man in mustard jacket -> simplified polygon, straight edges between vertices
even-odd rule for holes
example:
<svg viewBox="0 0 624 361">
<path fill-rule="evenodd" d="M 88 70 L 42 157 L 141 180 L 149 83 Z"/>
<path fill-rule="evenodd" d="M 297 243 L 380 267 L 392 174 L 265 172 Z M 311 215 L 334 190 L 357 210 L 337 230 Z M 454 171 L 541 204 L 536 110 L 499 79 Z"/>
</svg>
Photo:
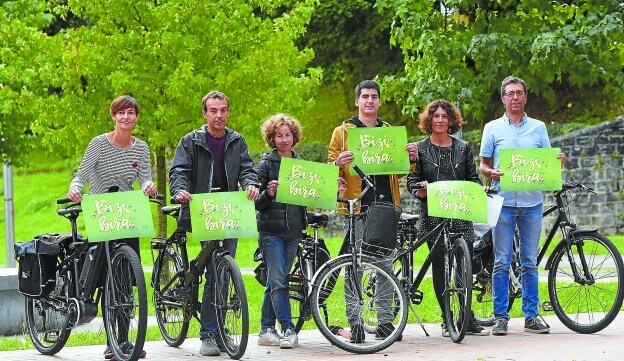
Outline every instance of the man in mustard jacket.
<svg viewBox="0 0 624 361">
<path fill-rule="evenodd" d="M 377 116 L 381 104 L 379 84 L 371 80 L 364 80 L 355 87 L 355 104 L 358 108 L 358 115 L 346 120 L 339 126 L 334 129 L 329 147 L 328 163 L 340 166 L 340 176 L 346 180 L 346 190 L 339 193 L 342 198 L 355 199 L 363 190 L 362 179 L 349 167 L 354 158 L 353 153 L 347 149 L 347 130 L 351 128 L 364 127 L 389 127 L 390 125 Z M 400 205 L 399 175 L 376 175 L 370 176 L 375 188 L 367 193 L 361 201 L 361 207 L 357 205 L 356 210 L 358 214 L 373 202 L 381 200 L 390 201 L 396 206 Z M 353 312 L 347 312 L 352 333 L 351 342 L 356 343 L 362 343 L 365 337 L 361 318 Z M 375 338 L 384 338 L 393 331 L 392 320 L 384 320 L 380 319 Z M 415 143 L 409 143 L 406 147 L 413 168 L 417 159 L 418 149 Z M 355 227 L 356 240 L 361 240 L 363 235 L 363 220 L 358 217 Z M 339 203 L 336 213 L 346 215 L 347 211 L 342 203 Z M 381 260 L 383 265 L 389 268 L 392 263 L 392 257 L 387 257 Z M 340 253 L 347 252 L 348 241 L 346 239 Z M 381 300 L 377 304 L 378 309 L 383 307 Z M 347 235 L 347 222 L 345 222 L 345 238 Z M 383 288 L 383 284 L 377 286 Z"/>
</svg>

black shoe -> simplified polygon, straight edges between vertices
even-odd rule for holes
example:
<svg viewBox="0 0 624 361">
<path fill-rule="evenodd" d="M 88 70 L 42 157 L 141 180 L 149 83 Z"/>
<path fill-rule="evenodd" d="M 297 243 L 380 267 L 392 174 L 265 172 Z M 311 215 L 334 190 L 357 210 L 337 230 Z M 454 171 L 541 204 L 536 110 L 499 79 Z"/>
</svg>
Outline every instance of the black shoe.
<svg viewBox="0 0 624 361">
<path fill-rule="evenodd" d="M 112 349 L 108 344 L 106 348 L 104 351 L 104 358 L 108 360 L 115 361 L 116 361 L 116 358 L 113 353 Z M 125 354 L 130 354 L 133 350 L 134 346 L 132 343 L 128 342 L 124 342 L 121 346 L 122 352 Z M 146 351 L 143 350 L 139 356 L 139 358 L 145 358 L 146 356 Z"/>
<path fill-rule="evenodd" d="M 507 335 L 508 331 L 508 320 L 502 318 L 498 318 L 495 320 L 495 324 L 491 332 L 492 335 L 499 335 L 499 336 L 503 335 Z"/>
<path fill-rule="evenodd" d="M 352 327 L 351 328 L 351 338 L 350 342 L 352 343 L 359 344 L 363 343 L 365 339 L 365 335 L 364 330 L 362 325 L 356 325 Z"/>
<path fill-rule="evenodd" d="M 541 319 L 537 317 L 532 317 L 534 318 L 529 318 L 525 319 L 525 323 L 524 330 L 526 332 L 536 333 L 540 334 L 549 333 L 550 330 L 548 325 L 545 324 Z"/>
<path fill-rule="evenodd" d="M 112 348 L 108 345 L 107 345 L 104 351 L 104 357 L 106 360 L 110 360 L 114 355 L 112 351 Z"/>
<path fill-rule="evenodd" d="M 466 335 L 485 336 L 491 334 L 487 331 L 476 322 L 476 320 L 472 319 L 469 323 L 466 333 Z"/>
<path fill-rule="evenodd" d="M 375 339 L 377 340 L 381 340 L 387 338 L 394 330 L 395 329 L 392 323 L 385 323 L 387 324 L 382 324 L 378 325 L 375 331 Z M 402 334 L 398 335 L 398 336 L 395 341 L 402 341 Z"/>
</svg>

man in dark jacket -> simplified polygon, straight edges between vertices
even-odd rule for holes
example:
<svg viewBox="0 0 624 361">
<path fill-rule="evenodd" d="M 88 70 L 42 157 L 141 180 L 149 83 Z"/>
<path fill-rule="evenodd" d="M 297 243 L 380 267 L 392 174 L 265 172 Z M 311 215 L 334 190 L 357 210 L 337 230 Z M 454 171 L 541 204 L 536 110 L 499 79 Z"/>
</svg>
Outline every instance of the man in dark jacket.
<svg viewBox="0 0 624 361">
<path fill-rule="evenodd" d="M 178 222 L 178 231 L 191 232 L 190 212 L 188 203 L 192 198 L 192 194 L 207 193 L 217 189 L 221 192 L 238 190 L 239 185 L 246 190 L 249 199 L 254 200 L 258 198 L 257 176 L 252 167 L 253 163 L 248 151 L 248 146 L 243 136 L 237 132 L 226 127 L 230 108 L 229 100 L 223 92 L 211 91 L 202 98 L 202 114 L 208 124 L 186 135 L 178 143 L 171 166 L 169 180 L 171 194 L 182 206 Z M 220 350 L 224 350 L 218 332 L 215 309 L 211 304 L 211 272 L 207 266 L 201 310 L 201 323 L 200 336 L 202 343 L 199 354 L 213 356 L 220 356 Z M 224 242 L 225 249 L 234 257 L 236 252 L 237 239 L 229 239 Z"/>
</svg>

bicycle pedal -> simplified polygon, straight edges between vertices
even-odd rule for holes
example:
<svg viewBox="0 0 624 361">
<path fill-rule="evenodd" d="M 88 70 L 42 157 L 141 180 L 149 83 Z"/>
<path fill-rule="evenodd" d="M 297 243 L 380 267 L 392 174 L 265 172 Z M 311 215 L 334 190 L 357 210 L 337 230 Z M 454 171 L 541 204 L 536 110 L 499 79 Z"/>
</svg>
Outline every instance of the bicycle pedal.
<svg viewBox="0 0 624 361">
<path fill-rule="evenodd" d="M 546 301 L 541 304 L 541 306 L 542 310 L 546 312 L 552 312 L 553 310 L 553 309 L 552 305 L 550 301 Z"/>
<path fill-rule="evenodd" d="M 411 300 L 412 304 L 419 305 L 422 303 L 423 299 L 423 292 L 419 290 L 417 290 L 412 294 L 411 295 Z"/>
</svg>

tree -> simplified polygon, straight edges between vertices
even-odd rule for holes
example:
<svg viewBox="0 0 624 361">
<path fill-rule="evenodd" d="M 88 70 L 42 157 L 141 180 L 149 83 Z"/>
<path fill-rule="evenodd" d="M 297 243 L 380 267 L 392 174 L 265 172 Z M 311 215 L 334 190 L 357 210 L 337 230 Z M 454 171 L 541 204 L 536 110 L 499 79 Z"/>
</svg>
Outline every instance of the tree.
<svg viewBox="0 0 624 361">
<path fill-rule="evenodd" d="M 201 97 L 209 91 L 216 89 L 223 91 L 230 97 L 232 111 L 229 125 L 243 133 L 252 145 L 260 142 L 258 124 L 271 113 L 296 110 L 306 106 L 321 77 L 320 70 L 308 67 L 314 51 L 307 49 L 298 49 L 294 43 L 304 32 L 311 15 L 315 1 L 296 2 L 260 0 L 256 1 L 230 0 L 197 1 L 193 0 L 114 0 L 102 1 L 82 0 L 58 1 L 50 5 L 49 13 L 65 19 L 71 16 L 81 18 L 77 26 L 66 28 L 46 39 L 42 57 L 46 60 L 37 66 L 41 84 L 28 84 L 45 88 L 48 94 L 32 100 L 32 131 L 58 152 L 81 154 L 91 137 L 112 129 L 107 106 L 113 98 L 121 94 L 132 94 L 141 104 L 141 113 L 136 131 L 137 136 L 147 141 L 156 157 L 158 192 L 165 193 L 166 175 L 165 161 L 182 135 L 206 123 L 201 116 Z"/>
<path fill-rule="evenodd" d="M 404 54 L 405 72 L 399 76 L 385 76 L 383 82 L 386 94 L 401 104 L 403 114 L 415 114 L 428 102 L 441 96 L 459 104 L 466 118 L 481 121 L 500 115 L 500 83 L 505 76 L 513 74 L 526 80 L 530 91 L 529 110 L 549 119 L 558 114 L 560 119 L 572 116 L 612 116 L 614 112 L 621 111 L 624 91 L 624 8 L 620 0 L 581 1 L 503 0 L 495 1 L 473 0 L 424 1 L 418 0 L 377 0 L 378 11 L 395 14 L 390 43 L 399 46 Z"/>
<path fill-rule="evenodd" d="M 45 14 L 45 5 L 43 1 L 0 1 L 0 32 L 0 161 L 5 162 L 9 160 L 16 166 L 27 162 L 26 156 L 34 145 L 29 119 L 36 112 L 31 106 L 33 100 L 46 94 L 46 90 L 37 85 L 39 80 L 37 69 L 38 60 L 42 50 L 42 45 L 46 40 L 46 36 L 41 31 L 51 23 L 52 17 Z"/>
</svg>

